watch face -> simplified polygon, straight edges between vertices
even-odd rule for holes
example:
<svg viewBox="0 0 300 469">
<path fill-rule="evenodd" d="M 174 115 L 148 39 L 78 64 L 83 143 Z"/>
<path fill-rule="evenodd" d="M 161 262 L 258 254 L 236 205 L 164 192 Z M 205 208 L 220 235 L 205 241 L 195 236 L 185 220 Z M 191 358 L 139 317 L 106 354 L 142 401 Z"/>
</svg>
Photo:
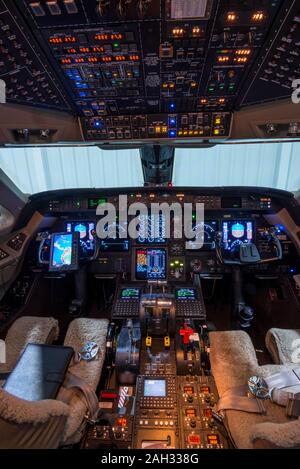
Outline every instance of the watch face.
<svg viewBox="0 0 300 469">
<path fill-rule="evenodd" d="M 268 385 L 265 380 L 260 377 L 256 376 L 253 376 L 248 379 L 248 389 L 253 396 L 260 399 L 268 399 L 270 396 Z"/>
<path fill-rule="evenodd" d="M 79 353 L 80 358 L 84 360 L 89 361 L 96 357 L 97 353 L 98 353 L 99 347 L 97 343 L 93 342 L 87 342 L 82 348 Z"/>
</svg>

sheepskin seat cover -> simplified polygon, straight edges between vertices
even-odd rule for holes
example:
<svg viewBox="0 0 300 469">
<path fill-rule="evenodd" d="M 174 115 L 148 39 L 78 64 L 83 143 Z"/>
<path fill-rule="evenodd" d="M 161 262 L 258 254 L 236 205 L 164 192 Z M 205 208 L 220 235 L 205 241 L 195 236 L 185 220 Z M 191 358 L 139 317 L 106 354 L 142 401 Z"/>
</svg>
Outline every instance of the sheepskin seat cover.
<svg viewBox="0 0 300 469">
<path fill-rule="evenodd" d="M 19 424 L 29 423 L 35 425 L 42 423 L 46 423 L 51 417 L 68 416 L 70 411 L 69 406 L 57 400 L 51 400 L 29 401 L 16 397 L 8 393 L 4 390 L 0 388 L 0 418 L 5 420 Z"/>
<path fill-rule="evenodd" d="M 97 343 L 99 347 L 99 352 L 95 360 L 89 361 L 80 360 L 80 362 L 70 366 L 69 371 L 82 379 L 92 387 L 96 391 L 100 378 L 105 357 L 106 342 L 106 338 L 109 320 L 101 319 L 77 318 L 70 323 L 63 345 L 72 347 L 77 353 L 87 341 L 93 341 Z M 87 411 L 86 401 L 82 395 L 78 393 L 73 393 L 72 397 L 69 403 L 70 409 L 70 415 L 67 421 L 63 438 L 63 444 L 73 444 L 78 442 L 82 438 L 83 423 L 84 417 Z"/>
<path fill-rule="evenodd" d="M 230 388 L 246 384 L 249 377 L 253 375 L 259 375 L 263 377 L 268 377 L 281 371 L 284 367 L 277 365 L 271 365 L 259 366 L 252 342 L 248 334 L 243 331 L 228 331 L 218 332 L 209 333 L 210 341 L 210 359 L 212 371 L 220 397 Z M 262 415 L 232 410 L 226 410 L 227 424 L 236 447 L 243 449 L 258 447 L 295 447 L 300 446 L 300 420 L 289 420 L 285 414 L 285 408 L 268 401 L 265 404 L 267 411 L 267 415 Z"/>
<path fill-rule="evenodd" d="M 6 364 L 0 364 L 0 373 L 6 373 L 11 371 L 14 367 L 19 357 L 29 342 L 30 343 L 49 344 L 58 338 L 59 330 L 58 321 L 51 317 L 37 317 L 25 316 L 19 318 L 13 323 L 8 332 L 5 340 L 6 344 Z"/>
<path fill-rule="evenodd" d="M 58 448 L 61 437 L 69 412 L 69 407 L 65 404 L 57 400 L 27 401 L 16 397 L 8 393 L 0 388 L 0 449 L 45 449 Z"/>
<path fill-rule="evenodd" d="M 274 363 L 279 364 L 284 364 L 288 365 L 291 364 L 300 366 L 300 329 L 297 330 L 272 328 L 267 332 L 265 340 L 267 348 L 273 359 Z"/>
</svg>

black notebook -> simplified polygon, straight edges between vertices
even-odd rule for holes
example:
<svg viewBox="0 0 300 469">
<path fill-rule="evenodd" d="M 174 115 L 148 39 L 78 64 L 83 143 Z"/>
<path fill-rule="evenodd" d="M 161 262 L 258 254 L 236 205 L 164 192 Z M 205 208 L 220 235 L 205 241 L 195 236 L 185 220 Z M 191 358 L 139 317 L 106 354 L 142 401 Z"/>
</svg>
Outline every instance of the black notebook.
<svg viewBox="0 0 300 469">
<path fill-rule="evenodd" d="M 13 370 L 5 383 L 4 388 L 6 391 L 15 396 L 30 401 L 34 401 L 46 399 L 55 399 L 60 387 L 64 380 L 68 367 L 74 352 L 71 347 L 58 346 L 38 344 L 28 344 Z"/>
</svg>

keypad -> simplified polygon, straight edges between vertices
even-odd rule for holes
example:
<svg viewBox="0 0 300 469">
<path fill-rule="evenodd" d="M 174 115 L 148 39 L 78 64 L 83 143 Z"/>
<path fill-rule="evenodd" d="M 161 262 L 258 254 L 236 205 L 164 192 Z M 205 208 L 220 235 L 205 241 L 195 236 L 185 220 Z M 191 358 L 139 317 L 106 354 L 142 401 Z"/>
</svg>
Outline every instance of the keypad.
<svg viewBox="0 0 300 469">
<path fill-rule="evenodd" d="M 133 299 L 118 299 L 116 302 L 114 312 L 114 316 L 121 317 L 128 317 L 137 316 L 139 313 L 139 300 Z"/>
<path fill-rule="evenodd" d="M 7 242 L 7 244 L 12 250 L 16 251 L 20 251 L 26 239 L 26 234 L 21 232 L 17 234 Z"/>
<path fill-rule="evenodd" d="M 10 256 L 4 251 L 4 250 L 0 248 L 0 261 L 4 260 L 6 258 Z"/>
<path fill-rule="evenodd" d="M 206 316 L 205 309 L 201 301 L 197 300 L 180 300 L 176 301 L 176 310 L 177 316 L 182 317 L 193 317 L 203 319 L 205 319 Z"/>
</svg>

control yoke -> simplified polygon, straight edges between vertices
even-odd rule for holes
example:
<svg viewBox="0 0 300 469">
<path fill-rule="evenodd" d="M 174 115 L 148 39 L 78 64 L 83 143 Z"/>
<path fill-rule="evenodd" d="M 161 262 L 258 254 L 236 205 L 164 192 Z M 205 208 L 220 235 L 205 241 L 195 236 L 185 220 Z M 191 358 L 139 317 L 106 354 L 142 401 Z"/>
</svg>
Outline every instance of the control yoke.
<svg viewBox="0 0 300 469">
<path fill-rule="evenodd" d="M 263 233 L 264 238 L 275 248 L 276 254 L 273 256 L 266 258 L 262 258 L 259 251 L 257 247 L 254 243 L 242 243 L 237 247 L 224 255 L 225 251 L 222 245 L 222 232 L 217 232 L 216 243 L 216 250 L 217 256 L 219 260 L 222 264 L 233 265 L 247 265 L 273 262 L 282 259 L 282 247 L 280 241 L 276 235 L 276 230 L 272 227 Z"/>
</svg>

